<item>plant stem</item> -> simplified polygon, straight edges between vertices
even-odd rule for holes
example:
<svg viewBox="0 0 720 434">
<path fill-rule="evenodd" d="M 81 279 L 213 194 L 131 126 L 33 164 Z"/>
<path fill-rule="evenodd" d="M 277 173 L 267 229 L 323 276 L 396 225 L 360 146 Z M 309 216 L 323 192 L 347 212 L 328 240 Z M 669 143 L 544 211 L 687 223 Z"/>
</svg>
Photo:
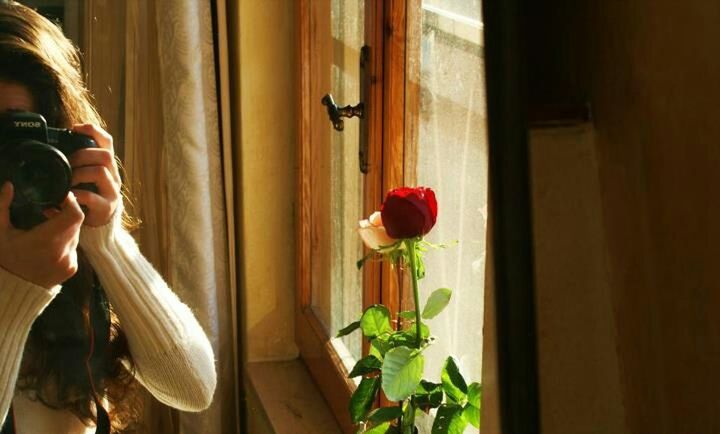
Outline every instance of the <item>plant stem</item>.
<svg viewBox="0 0 720 434">
<path fill-rule="evenodd" d="M 407 241 L 408 253 L 409 251 L 411 278 L 412 282 L 416 319 L 416 337 L 417 349 L 421 348 L 422 335 L 421 334 L 421 318 L 420 311 L 419 294 L 417 270 L 417 253 L 416 248 L 417 244 L 417 240 L 413 239 Z"/>
<path fill-rule="evenodd" d="M 403 311 L 402 306 L 404 300 L 404 296 L 403 292 L 404 286 L 403 270 L 402 263 L 403 265 L 402 257 L 398 257 L 395 263 L 395 268 L 398 282 L 399 302 L 399 312 Z M 398 314 L 397 318 L 396 331 L 400 331 L 402 328 L 402 319 Z"/>
</svg>

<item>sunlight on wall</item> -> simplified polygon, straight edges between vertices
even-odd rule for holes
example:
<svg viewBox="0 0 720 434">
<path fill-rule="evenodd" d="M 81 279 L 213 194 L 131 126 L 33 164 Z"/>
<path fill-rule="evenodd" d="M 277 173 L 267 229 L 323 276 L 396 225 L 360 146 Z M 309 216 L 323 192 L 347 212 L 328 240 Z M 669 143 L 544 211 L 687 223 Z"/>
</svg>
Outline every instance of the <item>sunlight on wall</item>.
<svg viewBox="0 0 720 434">
<path fill-rule="evenodd" d="M 244 1 L 239 6 L 240 86 L 235 89 L 240 102 L 240 119 L 234 119 L 241 136 L 241 173 L 237 190 L 242 192 L 242 208 L 238 210 L 243 220 L 242 258 L 241 279 L 244 283 L 244 301 L 247 337 L 246 343 L 248 361 L 293 359 L 299 354 L 294 339 L 295 264 L 296 259 L 295 244 L 294 206 L 296 193 L 296 125 L 295 110 L 288 109 L 295 106 L 294 73 L 294 10 L 291 2 L 266 2 Z"/>
</svg>

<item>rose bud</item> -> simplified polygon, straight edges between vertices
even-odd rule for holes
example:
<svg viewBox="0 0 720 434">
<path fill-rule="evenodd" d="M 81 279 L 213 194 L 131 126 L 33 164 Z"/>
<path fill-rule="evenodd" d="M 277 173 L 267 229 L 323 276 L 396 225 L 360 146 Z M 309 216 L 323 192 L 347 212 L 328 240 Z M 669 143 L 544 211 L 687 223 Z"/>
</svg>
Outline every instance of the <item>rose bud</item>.
<svg viewBox="0 0 720 434">
<path fill-rule="evenodd" d="M 371 249 L 376 250 L 395 244 L 398 241 L 390 237 L 389 237 L 383 225 L 380 212 L 376 211 L 368 219 L 360 221 L 358 231 L 361 238 L 366 246 Z"/>
<path fill-rule="evenodd" d="M 415 188 L 403 187 L 392 190 L 388 193 L 381 209 L 382 222 L 389 236 L 396 239 L 402 239 L 413 238 L 427 234 L 432 228 L 436 222 L 437 216 L 437 204 L 434 192 L 430 188 L 420 187 Z"/>
</svg>

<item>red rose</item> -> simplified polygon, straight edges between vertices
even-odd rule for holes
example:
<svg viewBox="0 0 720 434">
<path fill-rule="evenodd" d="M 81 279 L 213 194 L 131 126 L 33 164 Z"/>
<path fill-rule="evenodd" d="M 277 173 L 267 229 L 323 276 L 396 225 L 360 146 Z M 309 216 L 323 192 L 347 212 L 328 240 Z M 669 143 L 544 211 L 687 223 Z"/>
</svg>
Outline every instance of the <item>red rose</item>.
<svg viewBox="0 0 720 434">
<path fill-rule="evenodd" d="M 430 188 L 420 187 L 415 188 L 404 187 L 391 190 L 387 195 L 381 209 L 382 222 L 389 236 L 396 239 L 412 238 L 425 235 L 430 231 L 436 222 L 437 216 L 437 204 L 434 192 Z"/>
</svg>

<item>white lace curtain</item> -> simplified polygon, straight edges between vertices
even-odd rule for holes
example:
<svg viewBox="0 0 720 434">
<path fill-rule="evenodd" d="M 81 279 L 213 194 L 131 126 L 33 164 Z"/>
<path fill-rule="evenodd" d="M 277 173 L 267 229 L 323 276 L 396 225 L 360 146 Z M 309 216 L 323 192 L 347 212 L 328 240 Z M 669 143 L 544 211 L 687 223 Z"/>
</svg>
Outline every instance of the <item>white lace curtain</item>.
<svg viewBox="0 0 720 434">
<path fill-rule="evenodd" d="M 228 128 L 220 130 L 220 110 L 217 88 L 225 85 L 225 79 L 216 84 L 216 76 L 227 77 L 223 62 L 216 66 L 211 2 L 196 0 L 127 1 L 125 93 L 125 159 L 128 181 L 135 204 L 135 212 L 144 222 L 137 235 L 144 252 L 165 276 L 178 294 L 193 310 L 209 336 L 215 351 L 219 381 L 213 404 L 207 411 L 197 414 L 175 412 L 149 399 L 146 404 L 145 431 L 156 434 L 213 434 L 236 432 L 239 421 L 237 411 L 237 322 L 235 296 L 233 229 L 231 170 L 224 170 L 223 155 L 230 156 L 222 147 L 230 148 Z M 227 59 L 224 28 L 219 30 L 219 58 Z M 216 3 L 219 23 L 225 23 L 224 2 Z"/>
</svg>

